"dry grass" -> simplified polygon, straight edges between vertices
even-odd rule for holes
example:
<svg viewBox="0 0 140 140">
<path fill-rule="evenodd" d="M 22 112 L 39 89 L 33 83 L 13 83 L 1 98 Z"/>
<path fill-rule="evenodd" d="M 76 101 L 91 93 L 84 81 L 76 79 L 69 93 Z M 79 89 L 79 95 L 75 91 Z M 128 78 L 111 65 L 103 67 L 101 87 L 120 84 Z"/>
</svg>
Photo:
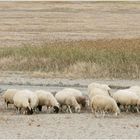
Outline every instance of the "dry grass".
<svg viewBox="0 0 140 140">
<path fill-rule="evenodd" d="M 33 74 L 36 75 L 43 76 L 47 77 L 50 72 L 53 76 L 57 77 L 61 75 L 66 76 L 78 78 L 78 77 L 89 78 L 116 78 L 135 79 L 140 78 L 140 39 L 114 39 L 110 40 L 98 40 L 94 41 L 89 40 L 73 41 L 56 41 L 52 43 L 46 43 L 42 45 L 38 46 L 25 45 L 22 47 L 14 47 L 10 48 L 4 47 L 0 49 L 0 69 L 4 71 L 20 71 L 37 72 Z M 43 72 L 43 75 L 39 74 Z"/>
</svg>

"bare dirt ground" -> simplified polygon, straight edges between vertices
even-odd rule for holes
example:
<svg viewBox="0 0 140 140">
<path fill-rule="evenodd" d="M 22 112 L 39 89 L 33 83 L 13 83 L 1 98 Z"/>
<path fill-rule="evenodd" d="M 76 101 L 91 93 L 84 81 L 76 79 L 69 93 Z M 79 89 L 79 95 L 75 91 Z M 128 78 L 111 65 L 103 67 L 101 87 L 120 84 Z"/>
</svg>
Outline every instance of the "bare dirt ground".
<svg viewBox="0 0 140 140">
<path fill-rule="evenodd" d="M 0 94 L 0 138 L 140 138 L 140 114 L 132 113 L 121 113 L 119 117 L 111 116 L 106 116 L 105 118 L 101 117 L 97 118 L 92 114 L 90 110 L 82 110 L 82 113 L 78 114 L 74 113 L 74 114 L 61 113 L 57 114 L 48 114 L 45 109 L 42 113 L 38 114 L 34 114 L 30 116 L 24 115 L 17 115 L 15 110 L 12 105 L 7 109 Z M 87 85 L 93 81 L 101 83 L 106 83 L 110 85 L 114 86 L 114 88 L 124 88 L 128 87 L 132 85 L 140 85 L 140 80 L 133 81 L 135 80 L 103 80 L 81 79 L 58 79 L 60 78 L 54 79 L 49 78 L 47 79 L 35 78 L 28 75 L 18 74 L 6 74 L 0 77 L 1 81 L 0 82 L 0 86 L 1 90 L 9 88 L 28 89 L 34 90 L 39 89 L 43 89 L 51 91 L 58 91 L 66 87 L 73 87 L 81 90 L 85 95 L 87 91 Z M 113 91 L 117 89 L 112 89 Z"/>
<path fill-rule="evenodd" d="M 136 38 L 140 36 L 140 2 L 0 2 L 0 46 L 20 46 L 27 43 L 32 44 L 42 43 L 55 40 L 74 40 L 89 39 L 110 38 L 108 39 L 115 38 Z"/>
</svg>

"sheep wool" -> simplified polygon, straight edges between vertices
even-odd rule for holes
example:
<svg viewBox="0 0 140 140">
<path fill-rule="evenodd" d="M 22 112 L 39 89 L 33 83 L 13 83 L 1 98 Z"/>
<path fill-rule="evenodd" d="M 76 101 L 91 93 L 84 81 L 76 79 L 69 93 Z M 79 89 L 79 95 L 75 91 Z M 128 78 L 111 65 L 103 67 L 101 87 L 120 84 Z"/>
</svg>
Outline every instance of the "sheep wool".
<svg viewBox="0 0 140 140">
<path fill-rule="evenodd" d="M 7 109 L 8 108 L 8 104 L 14 104 L 13 98 L 16 93 L 16 92 L 20 91 L 17 89 L 7 89 L 3 95 L 4 100 L 7 105 Z"/>
<path fill-rule="evenodd" d="M 34 109 L 38 106 L 38 101 L 39 103 L 37 95 L 31 91 L 29 90 L 20 90 L 22 91 L 18 91 L 15 95 L 13 99 L 14 100 L 14 104 L 18 111 L 21 111 L 22 108 L 27 111 L 27 114 L 32 114 Z"/>
<path fill-rule="evenodd" d="M 43 105 L 44 107 L 44 105 L 48 108 L 49 107 L 53 107 L 55 113 L 58 113 L 59 111 L 59 105 L 57 101 L 54 96 L 53 96 L 51 92 L 49 92 L 41 90 L 38 90 L 35 92 L 38 97 L 39 101 L 38 108 L 41 112 L 42 108 Z"/>
<path fill-rule="evenodd" d="M 58 93 L 56 93 L 55 97 L 62 107 L 62 105 L 67 105 L 69 112 L 72 113 L 71 108 L 69 107 L 73 107 L 75 110 L 75 112 L 80 112 L 81 108 L 76 99 L 76 97 L 71 94 L 66 94 L 70 92 L 65 92 L 65 90 L 63 90 L 59 91 Z"/>
<path fill-rule="evenodd" d="M 117 105 L 117 104 L 114 99 L 108 96 L 98 95 L 97 95 L 93 97 L 91 101 L 92 105 L 92 111 L 95 111 L 95 113 L 99 111 L 107 111 L 115 113 L 115 115 L 117 115 L 121 112 L 120 111 Z"/>
</svg>

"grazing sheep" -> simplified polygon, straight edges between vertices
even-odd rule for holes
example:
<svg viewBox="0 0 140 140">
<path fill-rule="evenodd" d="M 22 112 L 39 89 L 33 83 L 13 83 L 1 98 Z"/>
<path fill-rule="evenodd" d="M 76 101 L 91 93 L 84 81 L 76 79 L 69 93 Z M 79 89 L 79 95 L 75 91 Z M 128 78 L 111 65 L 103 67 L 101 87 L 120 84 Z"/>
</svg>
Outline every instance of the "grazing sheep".
<svg viewBox="0 0 140 140">
<path fill-rule="evenodd" d="M 139 112 L 137 107 L 135 106 L 137 106 L 139 99 L 139 97 L 135 94 L 136 93 L 129 90 L 130 89 L 127 89 L 123 90 L 119 90 L 116 92 L 110 95 L 112 95 L 112 96 L 116 101 L 118 105 L 118 106 L 123 105 L 127 112 L 129 108 L 132 107 L 136 107 L 137 113 L 138 112 Z"/>
<path fill-rule="evenodd" d="M 7 109 L 8 108 L 8 104 L 14 104 L 13 98 L 17 91 L 20 91 L 16 89 L 7 89 L 3 95 L 4 100 L 7 105 Z"/>
<path fill-rule="evenodd" d="M 111 90 L 109 86 L 105 84 L 94 83 L 94 82 L 88 85 L 88 91 L 92 90 L 93 86 L 94 87 L 107 90 L 107 91 Z"/>
<path fill-rule="evenodd" d="M 92 83 L 88 85 L 88 96 L 91 100 L 93 96 L 100 95 L 109 96 L 110 94 L 110 90 L 111 90 L 108 85 L 95 83 Z"/>
<path fill-rule="evenodd" d="M 64 91 L 63 92 L 68 95 L 70 96 L 74 96 L 76 99 L 78 103 L 79 104 L 83 107 L 85 107 L 88 103 L 87 102 L 87 98 L 80 92 L 82 91 L 72 88 L 66 88 L 62 90 Z"/>
<path fill-rule="evenodd" d="M 70 92 L 65 92 L 65 90 L 60 90 L 62 91 L 57 92 L 55 96 L 55 97 L 59 103 L 61 107 L 64 105 L 66 105 L 68 109 L 69 112 L 72 113 L 71 108 L 74 108 L 75 112 L 80 112 L 81 108 L 81 107 L 78 103 L 76 99 L 76 97 L 71 94 L 66 94 Z"/>
<path fill-rule="evenodd" d="M 17 109 L 18 112 L 21 112 L 21 109 L 24 109 L 25 110 L 25 114 L 33 114 L 33 110 L 38 106 L 38 102 L 39 102 L 38 98 L 36 94 L 29 90 L 20 90 L 22 91 L 18 91 L 15 95 L 13 99 L 14 100 L 14 104 Z"/>
<path fill-rule="evenodd" d="M 57 101 L 53 95 L 52 94 L 52 93 L 46 91 L 40 90 L 38 90 L 35 92 L 38 97 L 39 101 L 38 108 L 40 112 L 42 110 L 42 106 L 44 106 L 44 104 L 47 108 L 52 107 L 53 107 L 55 113 L 58 113 L 59 111 L 59 105 Z"/>
<path fill-rule="evenodd" d="M 91 101 L 92 109 L 92 113 L 94 110 L 95 116 L 97 111 L 98 113 L 98 111 L 101 112 L 103 111 L 104 113 L 107 112 L 111 112 L 115 113 L 116 117 L 120 112 L 120 111 L 117 105 L 117 104 L 114 99 L 108 96 L 101 95 L 97 95 L 93 97 Z"/>
</svg>

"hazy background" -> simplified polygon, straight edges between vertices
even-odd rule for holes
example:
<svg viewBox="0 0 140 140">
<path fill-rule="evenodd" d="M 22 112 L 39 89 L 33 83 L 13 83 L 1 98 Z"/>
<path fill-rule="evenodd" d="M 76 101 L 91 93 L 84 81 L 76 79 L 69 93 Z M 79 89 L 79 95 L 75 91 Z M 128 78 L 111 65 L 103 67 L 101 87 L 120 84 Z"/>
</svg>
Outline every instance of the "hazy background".
<svg viewBox="0 0 140 140">
<path fill-rule="evenodd" d="M 94 39 L 105 38 L 109 39 L 114 38 L 136 38 L 140 36 L 140 2 L 82 2 L 77 2 L 0 2 L 0 47 L 5 46 L 20 46 L 24 43 L 25 44 L 29 43 L 34 44 L 46 42 L 52 40 L 69 40 Z"/>
</svg>

